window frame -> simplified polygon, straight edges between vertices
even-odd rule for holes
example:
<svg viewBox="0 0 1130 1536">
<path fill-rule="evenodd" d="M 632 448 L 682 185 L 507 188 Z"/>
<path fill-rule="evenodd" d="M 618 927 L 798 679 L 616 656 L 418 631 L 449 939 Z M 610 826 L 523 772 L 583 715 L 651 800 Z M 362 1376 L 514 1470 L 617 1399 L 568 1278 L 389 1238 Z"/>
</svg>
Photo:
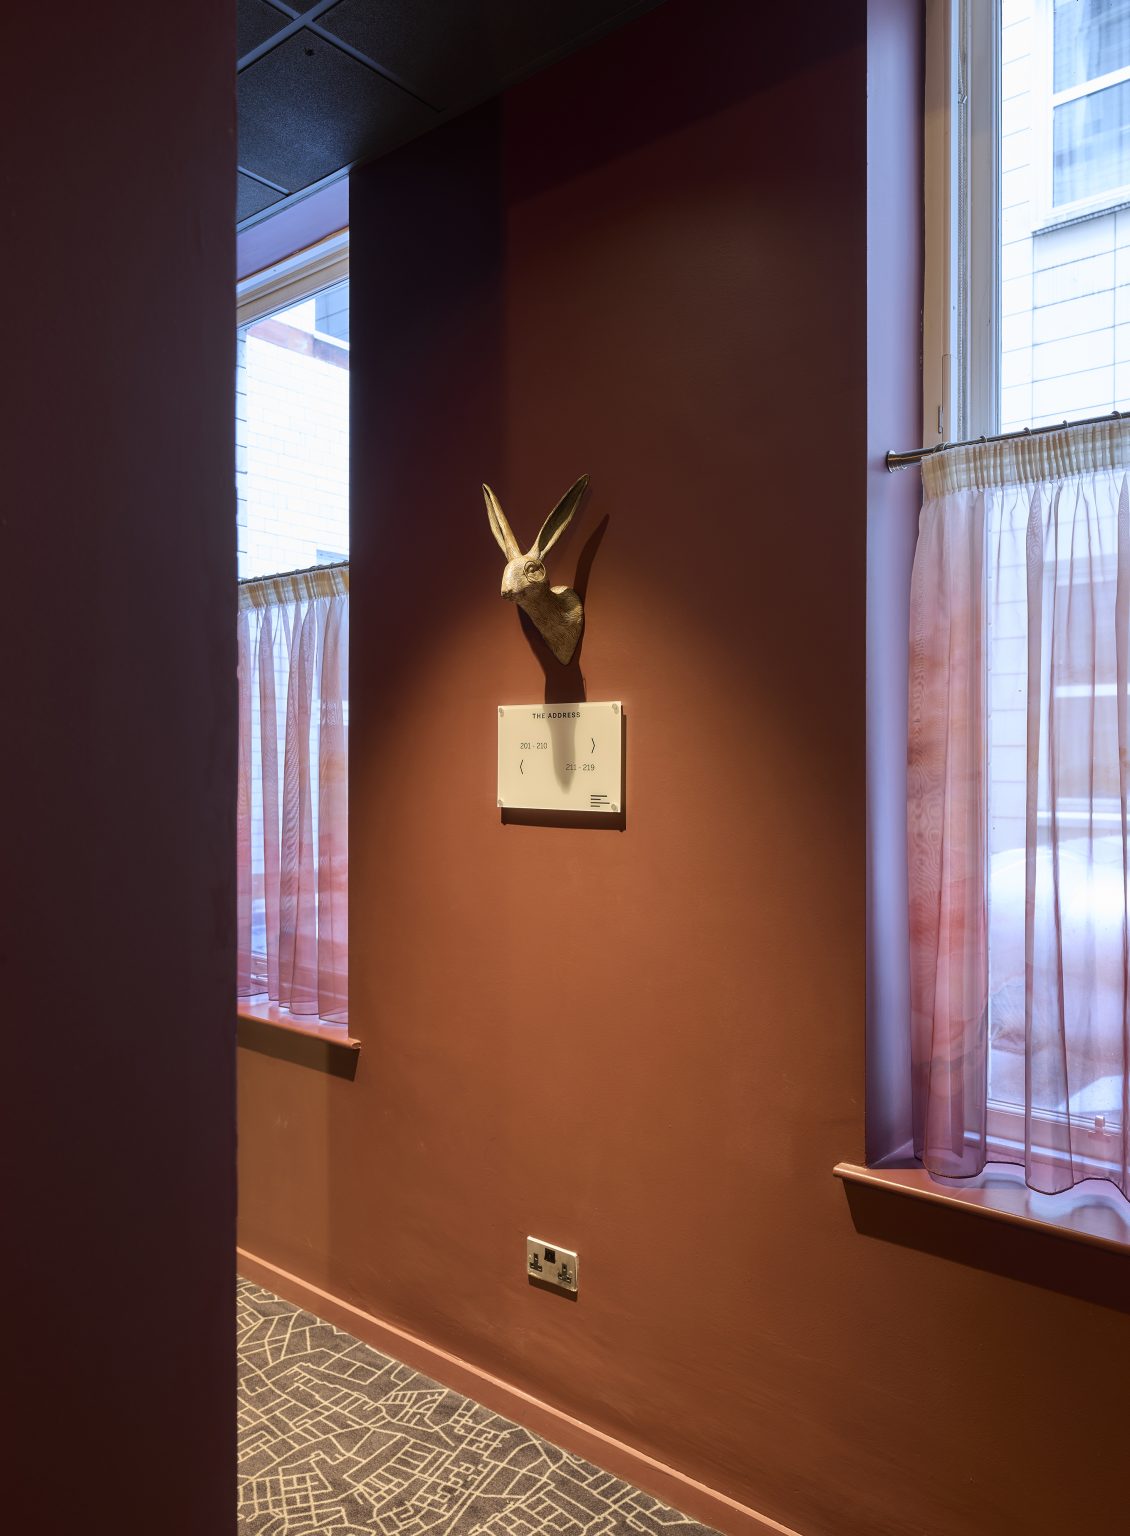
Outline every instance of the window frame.
<svg viewBox="0 0 1130 1536">
<path fill-rule="evenodd" d="M 1069 1123 L 1072 1128 L 1073 1146 L 1082 1148 L 1082 1156 L 1091 1178 L 1109 1177 L 1117 1165 L 1106 1153 L 1121 1143 L 1121 1129 L 1106 1124 L 1102 1116 L 1084 1116 L 1033 1109 L 1032 1120 L 1048 1125 Z M 988 1145 L 993 1155 L 989 1161 L 1023 1164 L 1025 1160 L 1025 1117 L 1023 1108 L 989 1098 L 987 1105 L 986 1128 Z M 1067 1168 L 1078 1165 L 1079 1157 L 1072 1159 L 1041 1141 L 1040 1150 L 1043 1161 Z"/>
<path fill-rule="evenodd" d="M 999 430 L 1000 194 L 1000 5 L 979 0 L 926 0 L 924 187 L 923 443 L 952 442 Z"/>
<path fill-rule="evenodd" d="M 256 320 L 309 298 L 349 278 L 349 229 L 343 229 L 239 281 L 236 290 L 236 331 Z"/>
</svg>

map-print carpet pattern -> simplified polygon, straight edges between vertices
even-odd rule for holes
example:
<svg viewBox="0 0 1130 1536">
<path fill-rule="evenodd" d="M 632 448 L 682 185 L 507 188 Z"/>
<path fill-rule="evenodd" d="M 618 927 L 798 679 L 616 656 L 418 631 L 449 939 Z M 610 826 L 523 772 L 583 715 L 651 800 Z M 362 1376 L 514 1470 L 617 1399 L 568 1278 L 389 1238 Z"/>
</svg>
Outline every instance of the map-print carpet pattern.
<svg viewBox="0 0 1130 1536">
<path fill-rule="evenodd" d="M 717 1536 L 712 1532 L 632 1487 L 388 1357 L 256 1285 L 240 1279 L 238 1290 L 240 1532 L 252 1536 L 547 1536 Z"/>
</svg>

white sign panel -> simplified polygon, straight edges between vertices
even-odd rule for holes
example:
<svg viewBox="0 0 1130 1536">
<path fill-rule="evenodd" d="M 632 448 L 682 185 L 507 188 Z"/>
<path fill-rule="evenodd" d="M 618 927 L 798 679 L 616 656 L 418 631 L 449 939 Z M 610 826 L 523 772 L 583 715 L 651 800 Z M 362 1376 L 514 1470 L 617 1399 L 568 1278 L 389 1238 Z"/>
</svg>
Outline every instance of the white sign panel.
<svg viewBox="0 0 1130 1536">
<path fill-rule="evenodd" d="M 622 778 L 621 758 L 622 722 L 620 702 L 508 705 L 498 709 L 498 805 L 503 808 L 618 813 L 620 809 Z"/>
</svg>

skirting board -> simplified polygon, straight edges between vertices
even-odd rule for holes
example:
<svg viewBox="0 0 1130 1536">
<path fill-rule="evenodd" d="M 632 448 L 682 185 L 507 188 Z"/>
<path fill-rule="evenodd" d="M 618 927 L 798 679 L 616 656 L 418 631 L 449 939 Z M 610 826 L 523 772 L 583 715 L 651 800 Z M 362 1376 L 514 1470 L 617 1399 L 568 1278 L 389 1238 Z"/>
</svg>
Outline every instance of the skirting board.
<svg viewBox="0 0 1130 1536">
<path fill-rule="evenodd" d="M 800 1536 L 794 1531 L 617 1439 L 577 1419 L 472 1364 L 305 1281 L 241 1248 L 237 1248 L 239 1274 L 357 1337 L 387 1355 L 508 1418 L 558 1446 L 631 1483 L 727 1536 Z"/>
</svg>

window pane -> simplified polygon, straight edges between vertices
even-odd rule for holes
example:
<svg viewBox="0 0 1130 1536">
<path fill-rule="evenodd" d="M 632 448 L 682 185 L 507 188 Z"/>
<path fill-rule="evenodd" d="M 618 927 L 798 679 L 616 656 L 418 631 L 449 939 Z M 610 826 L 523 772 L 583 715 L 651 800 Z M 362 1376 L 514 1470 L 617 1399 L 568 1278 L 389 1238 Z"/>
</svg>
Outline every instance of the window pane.
<svg viewBox="0 0 1130 1536">
<path fill-rule="evenodd" d="M 1081 85 L 1087 81 L 1130 65 L 1130 0 L 1056 0 L 1054 15 L 1054 74 L 1053 89 L 1057 92 Z"/>
<path fill-rule="evenodd" d="M 348 559 L 349 301 L 347 280 L 287 308 L 253 322 L 239 330 L 237 345 L 237 486 L 240 577 L 259 576 Z"/>
<path fill-rule="evenodd" d="M 1130 80 L 1056 107 L 1053 114 L 1053 204 L 1057 206 L 1116 190 L 1130 182 Z"/>
</svg>

